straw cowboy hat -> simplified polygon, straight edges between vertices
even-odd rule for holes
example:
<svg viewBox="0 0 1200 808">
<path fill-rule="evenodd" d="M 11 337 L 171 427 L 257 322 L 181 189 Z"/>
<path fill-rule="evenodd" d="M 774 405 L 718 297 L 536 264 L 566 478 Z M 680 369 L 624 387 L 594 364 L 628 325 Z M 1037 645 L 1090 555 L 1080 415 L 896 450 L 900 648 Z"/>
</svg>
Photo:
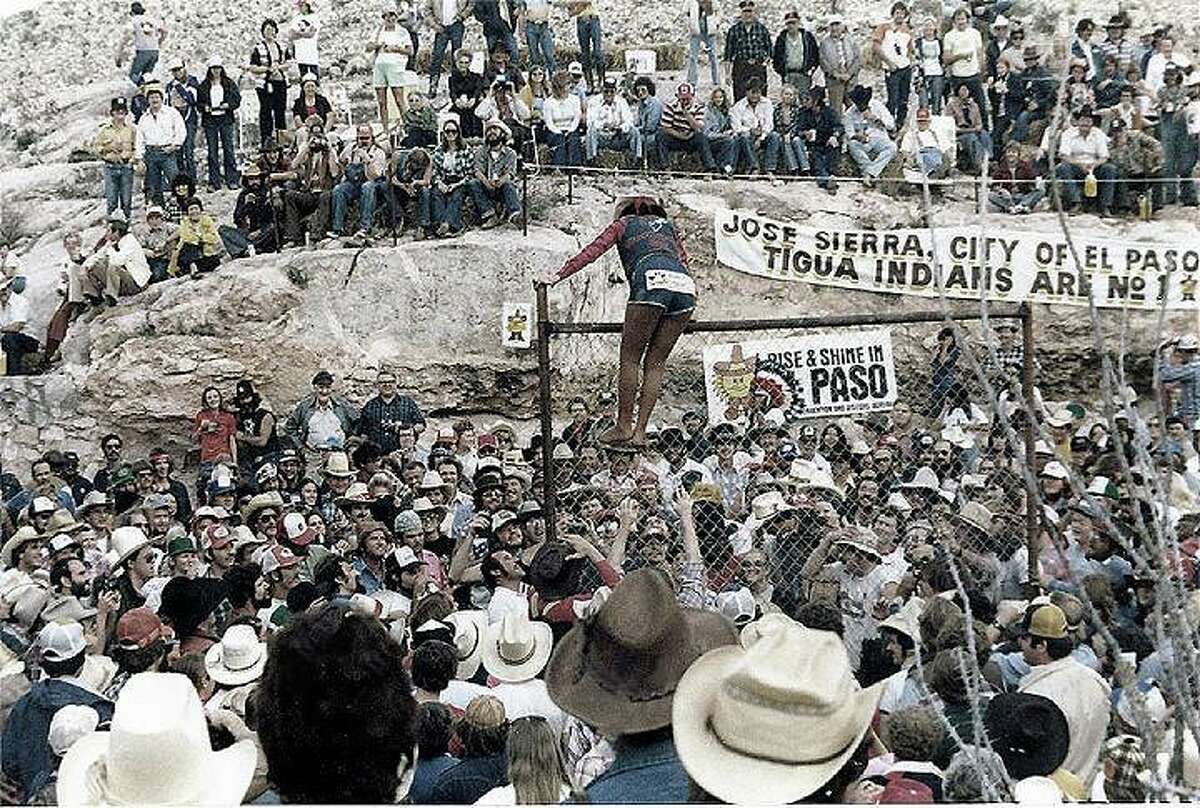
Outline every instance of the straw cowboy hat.
<svg viewBox="0 0 1200 808">
<path fill-rule="evenodd" d="M 284 506 L 283 498 L 277 490 L 253 496 L 242 512 L 242 519 L 244 524 L 249 526 L 254 524 L 256 518 L 260 512 L 268 508 L 274 510 L 278 513 Z"/>
<path fill-rule="evenodd" d="M 661 573 L 644 567 L 624 577 L 592 619 L 576 623 L 557 645 L 546 669 L 545 679 L 550 697 L 559 707 L 598 728 L 602 734 L 623 734 L 649 731 L 665 727 L 671 722 L 671 707 L 676 685 L 688 667 L 699 656 L 712 648 L 737 642 L 737 632 L 729 621 L 716 613 L 680 608 L 671 585 Z"/>
<path fill-rule="evenodd" d="M 115 560 L 111 561 L 111 566 L 115 568 L 142 549 L 152 543 L 140 527 L 133 526 L 125 526 L 113 530 L 109 542 L 111 550 L 111 554 Z"/>
<path fill-rule="evenodd" d="M 677 754 L 692 779 L 718 800 L 733 803 L 789 803 L 808 796 L 825 784 L 855 752 L 870 726 L 882 689 L 882 682 L 862 691 L 855 683 L 845 645 L 836 634 L 793 625 L 768 633 L 747 649 L 737 646 L 718 648 L 699 658 L 684 674 L 675 693 L 672 721 Z"/>
<path fill-rule="evenodd" d="M 368 486 L 364 483 L 356 483 L 351 484 L 347 489 L 344 495 L 336 499 L 336 506 L 341 507 L 357 504 L 368 505 L 372 504 L 376 501 L 371 495 Z"/>
<path fill-rule="evenodd" d="M 212 752 L 203 708 L 190 680 L 179 673 L 138 673 L 128 679 L 117 702 L 110 731 L 90 733 L 74 743 L 62 761 L 57 783 L 57 796 L 59 805 L 139 804 L 178 805 L 240 805 L 254 773 L 257 755 L 253 740 L 244 739 L 219 752 Z"/>
<path fill-rule="evenodd" d="M 6 570 L 15 566 L 15 557 L 17 550 L 27 543 L 42 541 L 42 536 L 31 526 L 26 525 L 18 529 L 14 533 L 0 549 L 0 562 Z"/>
<path fill-rule="evenodd" d="M 456 650 L 458 663 L 456 678 L 460 680 L 470 680 L 477 672 L 481 663 L 485 632 L 488 626 L 487 612 L 480 610 L 462 610 L 451 613 L 445 620 L 454 627 L 454 643 Z"/>
<path fill-rule="evenodd" d="M 325 465 L 321 471 L 322 475 L 326 477 L 332 477 L 343 478 L 352 477 L 356 474 L 350 470 L 349 463 L 349 459 L 345 452 L 337 451 L 329 453 L 326 459 Z"/>
<path fill-rule="evenodd" d="M 234 687 L 247 684 L 260 678 L 263 672 L 267 656 L 265 643 L 259 641 L 257 634 L 251 626 L 242 624 L 229 627 L 225 632 L 220 642 L 210 647 L 205 655 L 205 667 L 210 677 L 219 684 Z"/>
<path fill-rule="evenodd" d="M 485 634 L 482 650 L 482 663 L 487 672 L 501 682 L 518 683 L 533 679 L 545 666 L 550 657 L 553 644 L 553 634 L 550 625 L 541 621 L 531 621 L 525 613 L 505 613 L 501 621 L 489 625 Z"/>
</svg>

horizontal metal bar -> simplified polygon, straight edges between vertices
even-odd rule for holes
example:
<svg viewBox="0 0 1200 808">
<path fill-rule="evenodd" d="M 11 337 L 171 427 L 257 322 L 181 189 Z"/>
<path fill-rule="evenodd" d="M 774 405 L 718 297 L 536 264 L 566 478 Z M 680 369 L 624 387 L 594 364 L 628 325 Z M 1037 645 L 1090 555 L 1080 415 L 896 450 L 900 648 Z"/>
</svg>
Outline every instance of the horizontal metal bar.
<svg viewBox="0 0 1200 808">
<path fill-rule="evenodd" d="M 984 316 L 978 311 L 963 310 L 946 313 L 939 311 L 919 311 L 915 312 L 841 315 L 818 317 L 696 321 L 690 322 L 685 329 L 685 333 L 703 333 L 737 331 L 800 329 L 826 327 L 941 322 L 949 319 L 966 321 L 981 320 Z M 596 334 L 621 333 L 623 323 L 607 322 L 547 322 L 540 325 L 552 334 Z M 988 319 L 1021 319 L 1023 315 L 1019 304 L 1006 304 L 987 314 Z"/>
</svg>

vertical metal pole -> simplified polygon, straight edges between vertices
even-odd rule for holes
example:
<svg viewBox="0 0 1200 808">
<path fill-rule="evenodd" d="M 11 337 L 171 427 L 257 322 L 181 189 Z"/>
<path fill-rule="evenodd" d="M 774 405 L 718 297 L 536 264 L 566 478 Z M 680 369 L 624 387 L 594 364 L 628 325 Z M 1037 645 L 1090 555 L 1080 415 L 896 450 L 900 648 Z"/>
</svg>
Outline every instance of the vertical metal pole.
<svg viewBox="0 0 1200 808">
<path fill-rule="evenodd" d="M 573 204 L 573 173 L 567 173 L 567 200 L 568 204 Z"/>
<path fill-rule="evenodd" d="M 528 176 L 527 172 L 522 172 L 522 224 L 523 236 L 528 236 Z"/>
<path fill-rule="evenodd" d="M 543 481 L 543 506 L 547 541 L 554 541 L 556 537 L 556 508 L 555 481 L 553 465 L 553 445 L 550 349 L 551 327 L 549 320 L 547 285 L 538 282 L 536 286 L 538 372 L 539 376 L 539 410 L 542 439 L 541 448 L 541 465 Z"/>
<path fill-rule="evenodd" d="M 1025 447 L 1025 462 L 1028 472 L 1026 482 L 1027 493 L 1026 522 L 1029 585 L 1031 589 L 1039 585 L 1038 541 L 1041 515 L 1037 506 L 1037 493 L 1034 481 L 1036 477 L 1036 425 L 1032 416 L 1034 399 L 1034 355 L 1033 314 L 1029 303 L 1022 303 L 1020 310 L 1022 329 L 1023 358 L 1022 373 L 1022 393 L 1026 403 L 1026 417 L 1024 433 Z"/>
</svg>

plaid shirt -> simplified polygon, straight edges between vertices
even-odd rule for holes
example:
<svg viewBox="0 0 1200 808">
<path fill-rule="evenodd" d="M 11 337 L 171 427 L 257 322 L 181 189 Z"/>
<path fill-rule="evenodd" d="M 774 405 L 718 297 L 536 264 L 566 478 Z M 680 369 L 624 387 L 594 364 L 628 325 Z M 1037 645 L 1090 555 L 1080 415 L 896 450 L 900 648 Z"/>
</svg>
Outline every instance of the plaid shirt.
<svg viewBox="0 0 1200 808">
<path fill-rule="evenodd" d="M 761 22 L 755 21 L 749 24 L 738 22 L 727 32 L 724 59 L 731 62 L 745 61 L 766 62 L 771 57 L 773 46 L 769 31 Z"/>
<path fill-rule="evenodd" d="M 412 398 L 398 394 L 386 402 L 378 395 L 366 402 L 360 415 L 359 432 L 386 453 L 394 451 L 397 447 L 395 432 L 400 425 L 423 426 L 425 422 L 419 407 Z"/>
</svg>

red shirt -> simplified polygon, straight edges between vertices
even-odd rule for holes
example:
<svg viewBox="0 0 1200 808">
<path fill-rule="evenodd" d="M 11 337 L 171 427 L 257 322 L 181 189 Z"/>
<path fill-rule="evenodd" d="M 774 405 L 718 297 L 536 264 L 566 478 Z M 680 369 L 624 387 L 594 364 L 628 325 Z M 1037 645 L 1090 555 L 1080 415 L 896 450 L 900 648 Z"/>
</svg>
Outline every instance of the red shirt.
<svg viewBox="0 0 1200 808">
<path fill-rule="evenodd" d="M 213 462 L 223 459 L 230 459 L 230 438 L 236 434 L 237 425 L 234 415 L 228 412 L 206 409 L 195 415 L 194 430 L 200 450 L 200 462 Z M 216 423 L 216 429 L 210 428 L 212 423 Z"/>
</svg>

